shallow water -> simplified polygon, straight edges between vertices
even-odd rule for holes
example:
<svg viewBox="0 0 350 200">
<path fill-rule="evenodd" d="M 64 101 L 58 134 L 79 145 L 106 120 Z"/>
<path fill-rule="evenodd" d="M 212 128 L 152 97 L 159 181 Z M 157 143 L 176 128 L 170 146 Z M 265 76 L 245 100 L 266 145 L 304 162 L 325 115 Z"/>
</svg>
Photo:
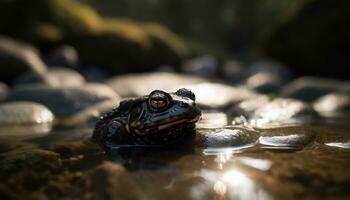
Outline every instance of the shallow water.
<svg viewBox="0 0 350 200">
<path fill-rule="evenodd" d="M 258 131 L 261 136 L 243 144 L 238 143 L 230 146 L 214 146 L 203 147 L 185 144 L 178 148 L 165 149 L 161 148 L 116 148 L 108 156 L 95 147 L 91 148 L 90 144 L 79 146 L 79 142 L 88 141 L 91 134 L 91 128 L 63 129 L 56 129 L 48 136 L 29 140 L 41 148 L 55 151 L 61 153 L 62 163 L 62 168 L 47 180 L 49 184 L 44 183 L 33 190 L 40 191 L 52 199 L 83 197 L 87 199 L 93 198 L 102 199 L 207 199 L 296 199 L 304 198 L 317 199 L 349 199 L 350 177 L 349 169 L 350 163 L 350 125 L 346 123 L 348 118 L 332 120 L 323 121 L 311 127 L 286 129 L 262 130 Z M 197 125 L 199 131 L 224 131 L 233 128 L 227 124 L 227 116 L 221 112 L 213 111 L 204 113 L 202 120 Z M 75 177 L 78 181 L 74 181 L 71 177 Z M 122 166 L 122 171 L 116 166 Z"/>
</svg>

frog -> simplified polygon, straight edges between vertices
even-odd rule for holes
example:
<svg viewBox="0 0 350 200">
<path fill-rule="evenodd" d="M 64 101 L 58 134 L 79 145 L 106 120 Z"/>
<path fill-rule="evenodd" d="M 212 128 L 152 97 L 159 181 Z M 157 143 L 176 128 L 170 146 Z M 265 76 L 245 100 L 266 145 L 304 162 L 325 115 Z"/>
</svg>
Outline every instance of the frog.
<svg viewBox="0 0 350 200">
<path fill-rule="evenodd" d="M 170 93 L 160 90 L 153 90 L 150 94 L 135 98 L 124 100 L 120 102 L 119 106 L 101 116 L 97 122 L 93 131 L 92 139 L 106 151 L 110 150 L 114 147 L 127 146 L 158 146 L 167 146 L 180 143 L 188 135 L 192 135 L 196 133 L 195 128 L 195 124 L 200 118 L 202 113 L 195 101 L 195 94 L 191 91 L 185 88 L 181 88 L 174 92 Z"/>
</svg>

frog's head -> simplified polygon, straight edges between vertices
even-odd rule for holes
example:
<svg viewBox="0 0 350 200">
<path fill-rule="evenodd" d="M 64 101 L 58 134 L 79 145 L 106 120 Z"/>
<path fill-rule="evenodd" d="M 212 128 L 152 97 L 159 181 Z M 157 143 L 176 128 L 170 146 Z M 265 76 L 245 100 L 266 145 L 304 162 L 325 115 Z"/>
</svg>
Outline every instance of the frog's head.
<svg viewBox="0 0 350 200">
<path fill-rule="evenodd" d="M 187 133 L 189 131 L 193 131 L 194 125 L 199 119 L 201 115 L 201 112 L 195 103 L 195 95 L 190 90 L 184 89 L 180 89 L 174 93 L 169 93 L 159 90 L 152 91 L 149 95 L 144 97 L 142 101 L 134 106 L 130 111 L 128 118 L 128 124 L 126 127 L 129 132 L 141 143 L 152 144 L 162 144 L 180 137 Z"/>
</svg>

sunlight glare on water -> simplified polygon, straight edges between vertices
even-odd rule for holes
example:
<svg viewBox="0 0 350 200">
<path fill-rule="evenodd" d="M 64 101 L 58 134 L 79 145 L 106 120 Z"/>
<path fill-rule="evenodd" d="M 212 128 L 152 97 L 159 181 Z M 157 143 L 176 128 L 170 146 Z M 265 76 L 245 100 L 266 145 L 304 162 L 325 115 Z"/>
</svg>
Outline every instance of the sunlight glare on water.
<svg viewBox="0 0 350 200">
<path fill-rule="evenodd" d="M 270 198 L 266 191 L 260 187 L 249 177 L 243 172 L 236 168 L 233 168 L 226 171 L 215 171 L 207 169 L 203 169 L 197 174 L 206 180 L 206 185 L 210 185 L 212 186 L 207 188 L 202 185 L 197 185 L 192 188 L 191 193 L 193 199 L 200 199 L 208 192 L 210 192 L 205 190 L 211 190 L 222 199 L 233 199 L 242 200 L 259 199 L 261 200 L 270 199 Z"/>
</svg>

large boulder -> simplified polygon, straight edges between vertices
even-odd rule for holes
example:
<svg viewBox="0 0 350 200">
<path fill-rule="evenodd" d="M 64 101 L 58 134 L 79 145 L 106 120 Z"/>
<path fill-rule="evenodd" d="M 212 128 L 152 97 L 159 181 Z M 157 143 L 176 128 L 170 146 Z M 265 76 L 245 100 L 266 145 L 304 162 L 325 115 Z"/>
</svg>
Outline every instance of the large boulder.
<svg viewBox="0 0 350 200">
<path fill-rule="evenodd" d="M 265 46 L 265 51 L 270 56 L 284 63 L 301 74 L 308 75 L 319 75 L 346 78 L 350 77 L 350 73 L 344 73 L 350 64 L 350 57 L 348 56 L 350 51 L 350 28 L 349 24 L 350 18 L 350 2 L 346 0 L 333 1 L 331 0 L 314 0 L 310 1 L 299 1 L 301 5 L 301 9 L 295 9 L 295 12 L 287 12 L 291 17 L 284 16 L 290 19 L 284 23 L 274 32 Z M 308 3 L 301 3 L 302 2 L 310 2 Z"/>
<path fill-rule="evenodd" d="M 99 25 L 100 17 L 92 8 L 84 4 L 74 0 L 38 0 L 34 1 L 20 0 L 14 0 L 12 1 L 2 1 L 0 4 L 1 21 L 0 19 L 0 31 L 13 36 L 39 43 L 40 44 L 53 42 L 56 43 L 61 41 L 65 34 L 82 34 L 93 31 Z"/>
<path fill-rule="evenodd" d="M 10 38 L 4 36 L 0 36 L 0 79 L 7 82 L 11 81 L 18 76 L 26 72 L 31 72 L 37 74 L 43 74 L 46 70 L 46 66 L 39 56 L 37 50 L 31 45 L 16 41 Z"/>
<path fill-rule="evenodd" d="M 54 45 L 61 44 L 68 44 L 72 45 L 76 48 L 81 59 L 82 64 L 89 65 L 100 66 L 112 72 L 135 71 L 146 71 L 154 67 L 164 65 L 174 65 L 179 66 L 183 58 L 187 53 L 186 47 L 181 39 L 176 35 L 163 26 L 155 23 L 144 23 L 123 19 L 106 19 L 102 17 L 93 9 L 85 4 L 72 0 L 39 0 L 31 3 L 25 0 L 16 0 L 10 1 L 0 2 L 0 17 L 7 20 L 0 20 L 0 32 L 32 42 L 44 48 L 50 48 Z M 19 15 L 13 14 L 23 10 Z M 21 24 L 20 29 L 17 24 Z"/>
<path fill-rule="evenodd" d="M 147 71 L 156 66 L 167 65 L 179 66 L 181 61 L 187 54 L 186 46 L 180 38 L 161 25 L 153 23 L 140 23 L 130 20 L 105 19 L 96 32 L 72 38 L 69 38 L 69 42 L 78 50 L 82 63 L 91 65 L 100 66 L 112 72 L 119 72 L 132 71 L 134 72 Z"/>
</svg>

